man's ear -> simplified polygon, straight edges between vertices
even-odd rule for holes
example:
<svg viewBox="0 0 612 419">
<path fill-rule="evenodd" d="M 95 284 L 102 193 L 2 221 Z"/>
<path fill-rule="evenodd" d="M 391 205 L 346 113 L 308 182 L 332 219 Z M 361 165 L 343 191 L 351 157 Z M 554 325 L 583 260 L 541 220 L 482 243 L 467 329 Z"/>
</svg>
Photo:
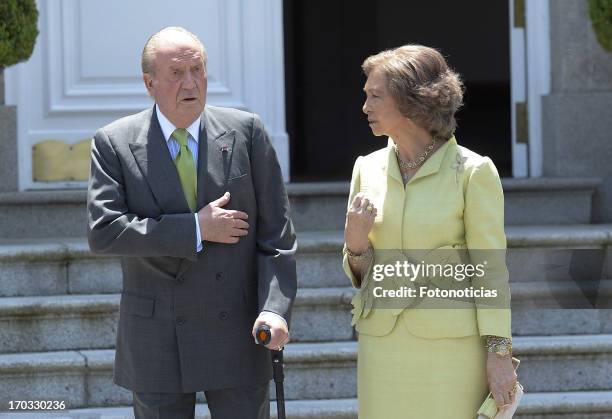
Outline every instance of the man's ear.
<svg viewBox="0 0 612 419">
<path fill-rule="evenodd" d="M 147 73 L 143 73 L 143 80 L 146 88 L 150 96 L 153 97 L 155 92 L 154 83 L 153 77 L 149 74 Z"/>
</svg>

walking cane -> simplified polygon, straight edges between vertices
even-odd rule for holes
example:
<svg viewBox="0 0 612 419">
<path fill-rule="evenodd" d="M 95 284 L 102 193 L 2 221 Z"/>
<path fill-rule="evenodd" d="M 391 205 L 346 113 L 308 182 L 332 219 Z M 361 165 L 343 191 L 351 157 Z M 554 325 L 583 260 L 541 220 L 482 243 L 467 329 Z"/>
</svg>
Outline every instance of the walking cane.
<svg viewBox="0 0 612 419">
<path fill-rule="evenodd" d="M 273 376 L 275 384 L 278 419 L 286 419 L 285 412 L 284 387 L 283 383 L 284 379 L 283 366 L 283 351 L 282 350 L 271 350 L 270 349 L 273 369 Z M 265 325 L 260 325 L 256 331 L 256 339 L 259 345 L 267 345 L 271 339 L 271 334 L 269 326 Z"/>
</svg>

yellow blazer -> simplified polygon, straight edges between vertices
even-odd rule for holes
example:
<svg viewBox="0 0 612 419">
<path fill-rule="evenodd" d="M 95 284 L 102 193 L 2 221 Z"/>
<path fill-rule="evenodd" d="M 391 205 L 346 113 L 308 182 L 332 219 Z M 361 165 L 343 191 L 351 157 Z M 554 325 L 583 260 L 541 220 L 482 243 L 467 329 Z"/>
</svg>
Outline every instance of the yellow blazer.
<svg viewBox="0 0 612 419">
<path fill-rule="evenodd" d="M 374 249 L 448 249 L 467 248 L 471 255 L 477 249 L 496 249 L 503 255 L 506 248 L 506 239 L 504 231 L 504 197 L 499 175 L 491 160 L 458 145 L 454 136 L 438 149 L 423 165 L 404 187 L 391 138 L 387 147 L 357 159 L 354 166 L 350 187 L 349 206 L 358 192 L 363 192 L 372 200 L 378 211 L 369 239 Z M 450 309 L 409 308 L 403 309 L 368 309 L 366 301 L 371 295 L 360 289 L 353 300 L 353 322 L 359 333 L 382 337 L 389 333 L 400 318 L 412 334 L 425 338 L 444 338 L 477 335 L 511 336 L 511 319 L 507 270 L 504 256 L 488 266 L 486 275 L 482 278 L 473 278 L 471 286 L 502 290 L 507 302 L 503 308 L 487 308 L 476 302 Z M 345 254 L 342 264 L 354 287 L 359 288 L 359 282 L 352 273 Z"/>
</svg>

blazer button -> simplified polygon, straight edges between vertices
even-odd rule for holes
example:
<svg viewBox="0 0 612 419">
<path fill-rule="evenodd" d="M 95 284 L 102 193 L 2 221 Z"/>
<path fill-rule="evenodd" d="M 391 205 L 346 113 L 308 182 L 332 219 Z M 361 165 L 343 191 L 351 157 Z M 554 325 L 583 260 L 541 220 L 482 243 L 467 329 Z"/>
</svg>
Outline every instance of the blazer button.
<svg viewBox="0 0 612 419">
<path fill-rule="evenodd" d="M 217 281 L 222 281 L 223 279 L 223 274 L 222 272 L 218 272 L 217 274 L 216 272 L 216 277 Z"/>
<path fill-rule="evenodd" d="M 229 318 L 229 314 L 227 312 L 223 311 L 219 313 L 219 319 L 222 320 L 227 320 Z"/>
<path fill-rule="evenodd" d="M 186 320 L 182 317 L 177 317 L 176 322 L 177 325 L 181 326 L 185 324 L 186 322 Z"/>
</svg>

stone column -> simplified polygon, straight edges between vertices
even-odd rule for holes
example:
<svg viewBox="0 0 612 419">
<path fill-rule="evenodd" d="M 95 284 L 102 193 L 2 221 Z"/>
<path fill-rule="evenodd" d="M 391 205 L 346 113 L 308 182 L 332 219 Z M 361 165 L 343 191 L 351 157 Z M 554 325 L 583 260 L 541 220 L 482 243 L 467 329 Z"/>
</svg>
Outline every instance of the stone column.
<svg viewBox="0 0 612 419">
<path fill-rule="evenodd" d="M 4 78 L 4 69 L 0 67 L 0 106 L 4 105 L 5 103 L 5 97 Z"/>
<path fill-rule="evenodd" d="M 604 183 L 596 193 L 593 210 L 593 222 L 612 222 L 612 54 L 605 51 L 597 41 L 588 12 L 587 0 L 550 0 L 551 44 L 551 94 L 543 98 L 543 113 L 544 175 L 556 177 L 601 177 Z"/>
<path fill-rule="evenodd" d="M 0 192 L 10 192 L 18 190 L 17 133 L 17 115 L 15 106 L 6 106 L 4 94 L 5 90 L 4 85 L 4 70 L 0 68 Z"/>
</svg>

